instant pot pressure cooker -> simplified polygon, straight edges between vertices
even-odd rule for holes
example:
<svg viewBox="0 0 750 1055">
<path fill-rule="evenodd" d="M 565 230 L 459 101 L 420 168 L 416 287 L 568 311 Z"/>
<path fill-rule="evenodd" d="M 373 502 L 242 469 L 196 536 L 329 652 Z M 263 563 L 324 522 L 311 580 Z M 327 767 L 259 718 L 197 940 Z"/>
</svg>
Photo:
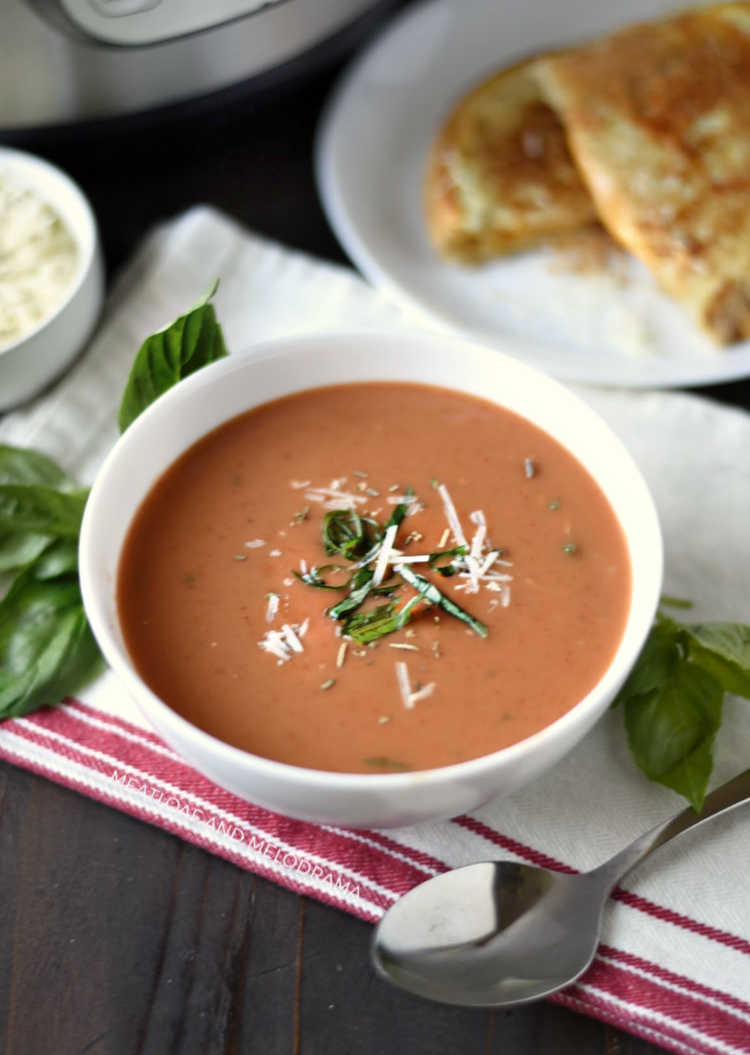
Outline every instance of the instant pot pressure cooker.
<svg viewBox="0 0 750 1055">
<path fill-rule="evenodd" d="M 112 118 L 170 105 L 238 85 L 252 91 L 300 74 L 309 66 L 358 42 L 396 2 L 365 0 L 1 0 L 0 5 L 0 134 Z"/>
</svg>

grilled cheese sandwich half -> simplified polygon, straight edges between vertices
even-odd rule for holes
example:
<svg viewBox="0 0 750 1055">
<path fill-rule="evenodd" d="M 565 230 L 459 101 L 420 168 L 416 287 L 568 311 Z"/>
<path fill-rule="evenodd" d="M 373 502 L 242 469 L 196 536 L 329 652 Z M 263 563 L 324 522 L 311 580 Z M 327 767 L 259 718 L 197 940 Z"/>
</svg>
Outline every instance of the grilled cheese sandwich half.
<svg viewBox="0 0 750 1055">
<path fill-rule="evenodd" d="M 543 99 L 533 72 L 533 63 L 527 62 L 493 75 L 460 100 L 440 130 L 430 153 L 425 186 L 425 209 L 428 231 L 434 245 L 443 255 L 466 262 L 478 262 L 550 240 L 596 221 L 594 206 L 570 155 L 560 120 Z"/>
<path fill-rule="evenodd" d="M 621 244 L 644 262 L 665 291 L 681 302 L 702 328 L 719 344 L 750 337 L 750 3 L 734 2 L 688 11 L 663 21 L 629 27 L 585 46 L 539 59 L 533 70 L 545 100 L 555 109 L 565 127 L 570 148 L 603 223 Z"/>
</svg>

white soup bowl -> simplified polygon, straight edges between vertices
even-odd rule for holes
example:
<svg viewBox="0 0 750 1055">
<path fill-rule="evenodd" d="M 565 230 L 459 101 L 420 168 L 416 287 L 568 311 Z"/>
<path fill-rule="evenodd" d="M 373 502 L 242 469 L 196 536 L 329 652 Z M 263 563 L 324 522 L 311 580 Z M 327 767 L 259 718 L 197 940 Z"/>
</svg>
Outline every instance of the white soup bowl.
<svg viewBox="0 0 750 1055">
<path fill-rule="evenodd" d="M 352 826 L 395 826 L 451 816 L 473 809 L 494 796 L 515 791 L 552 766 L 582 738 L 611 703 L 638 656 L 652 624 L 662 583 L 662 540 L 654 503 L 638 468 L 618 438 L 597 414 L 560 384 L 513 358 L 453 336 L 401 336 L 367 333 L 292 337 L 258 345 L 244 355 L 233 355 L 191 375 L 152 404 L 116 443 L 96 479 L 86 509 L 81 533 L 80 572 L 86 612 L 105 657 L 152 726 L 188 762 L 218 784 L 255 803 L 296 818 Z M 518 743 L 470 761 L 424 771 L 387 774 L 344 774 L 297 767 L 257 756 L 220 741 L 190 723 L 159 699 L 138 675 L 123 640 L 116 599 L 118 565 L 127 531 L 142 501 L 165 470 L 196 441 L 221 424 L 251 408 L 295 392 L 331 383 L 383 381 L 425 382 L 474 395 L 516 412 L 547 432 L 572 453 L 598 483 L 621 525 L 631 562 L 632 592 L 625 628 L 613 658 L 597 684 L 561 718 Z"/>
</svg>

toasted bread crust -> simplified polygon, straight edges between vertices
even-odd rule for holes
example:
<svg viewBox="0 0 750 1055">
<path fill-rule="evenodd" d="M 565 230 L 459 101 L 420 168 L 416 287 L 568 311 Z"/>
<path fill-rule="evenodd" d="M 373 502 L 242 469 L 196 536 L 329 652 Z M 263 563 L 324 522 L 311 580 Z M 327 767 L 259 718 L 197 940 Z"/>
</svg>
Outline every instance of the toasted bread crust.
<svg viewBox="0 0 750 1055">
<path fill-rule="evenodd" d="M 534 245 L 596 220 L 594 207 L 568 151 L 563 128 L 554 111 L 543 101 L 529 62 L 497 73 L 460 99 L 435 139 L 429 158 L 425 182 L 425 212 L 428 231 L 435 247 L 444 255 L 468 262 L 476 262 Z"/>
<path fill-rule="evenodd" d="M 594 200 L 599 216 L 615 238 L 645 263 L 662 287 L 680 301 L 712 338 L 721 343 L 750 337 L 750 3 L 721 3 L 658 22 L 629 27 L 584 47 L 540 59 L 533 69 L 545 99 L 558 112 L 566 128 L 569 145 Z"/>
</svg>

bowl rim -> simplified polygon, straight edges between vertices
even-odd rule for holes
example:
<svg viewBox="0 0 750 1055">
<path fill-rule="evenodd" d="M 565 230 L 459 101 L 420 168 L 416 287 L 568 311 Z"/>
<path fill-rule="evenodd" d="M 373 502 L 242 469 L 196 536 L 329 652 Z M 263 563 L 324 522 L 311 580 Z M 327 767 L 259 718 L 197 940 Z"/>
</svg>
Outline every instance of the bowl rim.
<svg viewBox="0 0 750 1055">
<path fill-rule="evenodd" d="M 634 572 L 628 534 L 616 513 L 631 559 L 631 603 L 620 639 L 612 659 L 590 690 L 562 715 L 529 736 L 490 753 L 448 765 L 396 773 L 347 773 L 299 766 L 258 755 L 231 744 L 194 725 L 158 697 L 136 671 L 123 644 L 118 641 L 108 625 L 103 588 L 92 565 L 92 553 L 102 491 L 111 470 L 125 454 L 130 443 L 181 400 L 187 400 L 224 374 L 262 368 L 263 362 L 301 354 L 312 355 L 322 342 L 397 341 L 408 345 L 451 346 L 468 354 L 472 350 L 510 368 L 563 399 L 594 427 L 605 432 L 638 483 L 654 543 L 654 573 L 645 591 L 639 616 L 639 644 L 625 666 L 626 677 L 646 639 L 657 609 L 663 578 L 663 536 L 654 500 L 637 462 L 609 424 L 583 398 L 562 383 L 511 355 L 459 335 L 426 331 L 412 334 L 395 331 L 338 331 L 292 334 L 257 341 L 240 354 L 231 354 L 199 370 L 174 385 L 146 408 L 118 439 L 99 469 L 87 502 L 80 533 L 79 566 L 84 609 L 105 658 L 147 719 L 152 708 L 158 716 L 157 732 L 164 726 L 174 728 L 180 737 L 210 747 L 220 765 L 222 758 L 298 788 L 355 792 L 378 789 L 394 792 L 483 776 L 495 769 L 501 760 L 518 761 L 547 741 L 552 741 L 595 712 L 584 731 L 597 719 L 596 707 L 611 682 L 619 683 L 618 664 L 622 666 L 621 650 L 634 613 Z M 343 375 L 340 381 L 317 385 L 297 384 L 292 377 L 284 395 L 256 401 L 249 396 L 247 410 L 287 395 L 333 384 L 357 383 Z M 182 450 L 188 450 L 199 439 L 238 415 L 231 413 L 220 417 L 214 426 L 201 433 Z M 548 427 L 547 432 L 568 451 L 568 446 Z M 424 385 L 441 388 L 448 386 L 426 379 Z M 601 482 L 588 467 L 584 466 L 600 487 Z M 162 473 L 154 474 L 147 492 Z"/>
<path fill-rule="evenodd" d="M 51 313 L 45 316 L 32 328 L 26 331 L 13 343 L 0 347 L 0 357 L 17 350 L 55 322 L 77 296 L 84 285 L 99 251 L 99 237 L 97 221 L 91 205 L 80 186 L 62 169 L 48 160 L 29 152 L 0 144 L 0 173 L 6 160 L 22 169 L 37 170 L 58 183 L 71 193 L 81 207 L 85 228 L 85 238 L 80 235 L 80 225 L 72 223 L 66 211 L 55 202 L 48 202 L 64 221 L 78 248 L 78 264 L 75 276 L 62 299 Z"/>
</svg>

